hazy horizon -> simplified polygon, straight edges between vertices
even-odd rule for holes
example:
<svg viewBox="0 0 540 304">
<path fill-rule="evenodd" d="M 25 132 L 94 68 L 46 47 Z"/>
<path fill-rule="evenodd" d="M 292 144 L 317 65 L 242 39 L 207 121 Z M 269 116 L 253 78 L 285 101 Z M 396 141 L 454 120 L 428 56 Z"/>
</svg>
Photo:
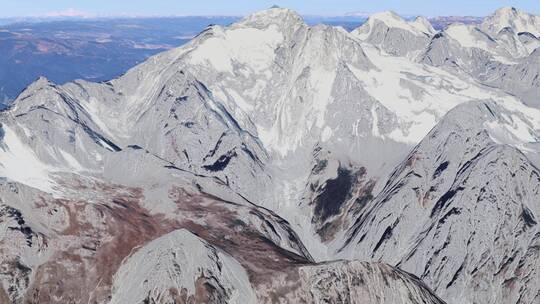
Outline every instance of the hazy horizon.
<svg viewBox="0 0 540 304">
<path fill-rule="evenodd" d="M 393 0 L 357 2 L 349 0 L 325 1 L 317 0 L 307 4 L 297 0 L 275 1 L 250 1 L 236 0 L 224 2 L 215 0 L 193 3 L 188 3 L 183 1 L 163 0 L 157 5 L 154 1 L 145 0 L 126 2 L 126 0 L 110 1 L 101 0 L 89 1 L 83 1 L 51 0 L 44 2 L 37 0 L 28 0 L 15 2 L 6 0 L 0 0 L 2 11 L 0 18 L 57 17 L 91 18 L 110 17 L 157 17 L 180 16 L 243 16 L 276 5 L 292 9 L 303 15 L 330 16 L 344 16 L 352 13 L 369 14 L 389 10 L 405 16 L 411 16 L 420 15 L 428 17 L 447 16 L 472 16 L 483 17 L 502 7 L 512 6 L 524 11 L 536 14 L 540 13 L 540 2 L 527 0 L 521 1 L 488 1 L 484 0 L 468 1 L 461 0 L 445 3 L 415 0 L 406 2 Z"/>
</svg>

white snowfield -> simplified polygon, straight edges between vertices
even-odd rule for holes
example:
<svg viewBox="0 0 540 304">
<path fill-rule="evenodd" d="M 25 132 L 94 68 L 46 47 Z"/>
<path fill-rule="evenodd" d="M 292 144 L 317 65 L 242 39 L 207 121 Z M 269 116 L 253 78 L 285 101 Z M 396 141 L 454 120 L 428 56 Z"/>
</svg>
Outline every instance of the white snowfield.
<svg viewBox="0 0 540 304">
<path fill-rule="evenodd" d="M 20 140 L 15 132 L 7 126 L 2 126 L 2 153 L 0 153 L 1 175 L 5 178 L 28 185 L 45 192 L 53 192 L 53 183 L 49 176 L 50 169 L 47 165 L 40 161 L 34 152 Z"/>
<path fill-rule="evenodd" d="M 391 11 L 375 14 L 363 25 L 350 32 L 327 25 L 308 26 L 297 13 L 287 9 L 273 8 L 251 15 L 228 27 L 210 26 L 185 46 L 156 55 L 116 79 L 102 83 L 79 81 L 58 86 L 42 78 L 27 88 L 9 109 L 0 114 L 0 302 L 79 303 L 346 303 L 536 303 L 540 301 L 540 171 L 540 94 L 539 18 L 509 7 L 497 11 L 479 26 L 455 24 L 437 32 L 423 16 L 409 22 Z"/>
</svg>

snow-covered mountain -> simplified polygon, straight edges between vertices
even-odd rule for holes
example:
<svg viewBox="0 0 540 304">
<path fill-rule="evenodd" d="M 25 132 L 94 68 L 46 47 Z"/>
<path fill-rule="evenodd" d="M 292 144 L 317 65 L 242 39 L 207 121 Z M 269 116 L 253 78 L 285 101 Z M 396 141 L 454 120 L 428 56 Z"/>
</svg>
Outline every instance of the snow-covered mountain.
<svg viewBox="0 0 540 304">
<path fill-rule="evenodd" d="M 535 107 L 539 107 L 538 94 L 538 80 L 540 73 L 538 62 L 538 49 L 540 45 L 540 39 L 538 34 L 540 30 L 539 16 L 530 15 L 513 8 L 502 8 L 486 18 L 480 26 L 457 24 L 449 26 L 434 36 L 429 44 L 417 58 L 421 62 L 449 70 L 459 74 L 465 74 L 488 86 L 495 87 L 518 97 L 527 104 Z"/>
<path fill-rule="evenodd" d="M 346 257 L 367 260 L 383 260 L 419 276 L 439 295 L 456 303 L 534 303 L 538 301 L 540 270 L 538 259 L 539 238 L 537 220 L 540 210 L 537 202 L 540 188 L 540 172 L 531 160 L 538 157 L 537 139 L 539 111 L 534 110 L 524 115 L 522 105 L 512 103 L 502 104 L 487 101 L 462 104 L 451 111 L 444 118 L 395 170 L 381 193 L 356 215 L 356 221 L 349 231 L 345 247 L 341 249 Z"/>
<path fill-rule="evenodd" d="M 534 49 L 536 34 L 506 27 L 494 34 L 482 26 L 452 25 L 437 33 L 424 17 L 409 22 L 390 12 L 375 14 L 363 26 L 351 32 L 325 25 L 308 26 L 297 13 L 287 9 L 273 8 L 249 16 L 227 27 L 210 26 L 186 45 L 154 56 L 117 79 L 102 83 L 79 81 L 58 86 L 41 77 L 23 92 L 11 108 L 0 113 L 0 241 L 0 298 L 15 303 L 54 303 L 70 301 L 92 303 L 534 303 L 539 300 L 539 172 L 540 110 L 523 104 L 535 105 L 538 51 Z"/>
<path fill-rule="evenodd" d="M 371 15 L 368 19 L 367 22 L 352 32 L 353 35 L 362 40 L 377 46 L 389 54 L 400 56 L 414 56 L 414 52 L 421 50 L 435 33 L 434 29 L 426 18 L 422 17 L 418 17 L 413 21 L 407 21 L 398 15 L 392 12 L 383 12 Z"/>
<path fill-rule="evenodd" d="M 526 32 L 540 38 L 540 16 L 532 15 L 512 7 L 505 7 L 498 10 L 484 20 L 481 26 L 484 29 L 488 32 L 495 34 L 506 28 L 510 28 L 517 33 L 522 33 Z"/>
</svg>

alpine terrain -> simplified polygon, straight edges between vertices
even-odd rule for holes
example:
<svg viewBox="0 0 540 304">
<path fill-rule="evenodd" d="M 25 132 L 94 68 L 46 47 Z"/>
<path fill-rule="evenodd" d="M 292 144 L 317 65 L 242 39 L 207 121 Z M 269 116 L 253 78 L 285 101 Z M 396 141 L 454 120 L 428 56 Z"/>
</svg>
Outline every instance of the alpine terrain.
<svg viewBox="0 0 540 304">
<path fill-rule="evenodd" d="M 155 55 L 118 78 L 100 84 L 79 80 L 59 86 L 42 77 L 23 91 L 11 106 L 0 114 L 0 303 L 414 303 L 539 304 L 540 296 L 540 18 L 512 8 L 501 8 L 478 25 L 452 24 L 437 32 L 423 16 L 409 22 L 391 11 L 375 14 L 353 31 L 326 25 L 308 26 L 296 12 L 276 7 L 251 15 L 227 27 L 210 26 L 184 46 Z"/>
</svg>

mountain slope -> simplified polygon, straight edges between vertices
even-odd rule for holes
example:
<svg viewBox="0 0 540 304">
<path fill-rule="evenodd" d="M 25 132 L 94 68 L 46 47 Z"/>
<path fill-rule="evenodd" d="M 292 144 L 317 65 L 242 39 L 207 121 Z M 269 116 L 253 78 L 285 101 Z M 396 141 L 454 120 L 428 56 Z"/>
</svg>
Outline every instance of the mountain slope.
<svg viewBox="0 0 540 304">
<path fill-rule="evenodd" d="M 540 40 L 537 35 L 540 28 L 537 21 L 540 17 L 524 13 L 513 8 L 503 8 L 486 18 L 481 26 L 465 25 L 459 24 L 451 25 L 433 37 L 429 45 L 418 58 L 420 62 L 446 69 L 453 72 L 468 75 L 489 86 L 499 88 L 517 97 L 530 106 L 538 107 L 537 90 L 538 86 L 536 82 L 539 73 L 538 64 L 538 47 L 540 47 Z"/>
<path fill-rule="evenodd" d="M 414 57 L 416 53 L 425 47 L 429 41 L 429 38 L 435 34 L 435 31 L 427 19 L 419 17 L 413 21 L 409 22 L 392 12 L 383 12 L 377 14 L 371 15 L 363 25 L 353 31 L 352 34 L 362 40 L 381 47 L 386 52 L 392 55 Z"/>
<path fill-rule="evenodd" d="M 515 33 L 528 32 L 540 38 L 540 17 L 524 12 L 513 7 L 504 7 L 496 11 L 491 15 L 484 19 L 481 25 L 486 31 L 496 34 L 500 32 L 502 29 L 511 28 Z"/>
<path fill-rule="evenodd" d="M 74 185 L 78 199 L 55 199 L 19 184 L 9 183 L 2 184 L 3 205 L 1 210 L 2 234 L 2 283 L 9 299 L 14 303 L 54 303 L 71 299 L 101 303 L 144 303 L 148 301 L 193 301 L 197 303 L 264 303 L 279 299 L 283 302 L 295 302 L 298 298 L 311 302 L 321 302 L 330 299 L 338 299 L 347 291 L 352 302 L 371 294 L 371 300 L 366 303 L 381 303 L 375 295 L 385 293 L 385 303 L 395 303 L 394 299 L 403 299 L 403 303 L 443 303 L 419 280 L 403 272 L 382 264 L 336 262 L 331 264 L 315 264 L 300 246 L 299 254 L 286 250 L 285 242 L 302 246 L 285 222 L 267 211 L 256 208 L 246 208 L 199 193 L 194 189 L 181 189 L 171 185 L 169 199 L 177 208 L 167 216 L 153 213 L 143 207 L 155 205 L 156 201 L 146 202 L 147 193 L 139 189 L 99 183 L 93 184 L 80 180 Z M 343 283 L 344 273 L 353 274 L 364 280 Z M 320 295 L 314 295 L 307 290 L 320 290 Z M 97 193 L 102 197 L 88 198 Z M 321 281 L 320 274 L 325 274 L 325 280 Z M 298 285 L 298 278 L 302 278 L 302 284 Z M 389 285 L 378 283 L 387 280 Z M 334 293 L 326 288 L 332 286 Z M 160 204 L 166 204 L 163 197 Z M 66 277 L 71 280 L 62 283 Z"/>
<path fill-rule="evenodd" d="M 407 159 L 398 167 L 380 195 L 368 206 L 357 213 L 357 218 L 343 251 L 348 256 L 365 260 L 383 260 L 419 276 L 443 298 L 457 302 L 510 303 L 533 303 L 538 300 L 538 256 L 539 232 L 537 222 L 540 212 L 538 201 L 540 182 L 540 171 L 517 147 L 524 148 L 525 143 L 539 125 L 495 102 L 464 104 L 451 111 L 409 155 Z M 529 152 L 533 158 L 537 152 Z"/>
<path fill-rule="evenodd" d="M 254 288 L 241 264 L 225 253 L 185 230 L 177 230 L 153 241 L 128 258 L 120 268 L 115 279 L 115 287 L 111 303 L 173 302 L 218 303 L 254 303 L 297 302 L 322 303 L 346 301 L 352 303 L 373 303 L 443 303 L 440 299 L 433 295 L 418 279 L 384 264 L 375 264 L 355 262 L 341 262 L 293 267 L 270 282 Z M 260 278 L 251 276 L 252 282 Z"/>
</svg>

